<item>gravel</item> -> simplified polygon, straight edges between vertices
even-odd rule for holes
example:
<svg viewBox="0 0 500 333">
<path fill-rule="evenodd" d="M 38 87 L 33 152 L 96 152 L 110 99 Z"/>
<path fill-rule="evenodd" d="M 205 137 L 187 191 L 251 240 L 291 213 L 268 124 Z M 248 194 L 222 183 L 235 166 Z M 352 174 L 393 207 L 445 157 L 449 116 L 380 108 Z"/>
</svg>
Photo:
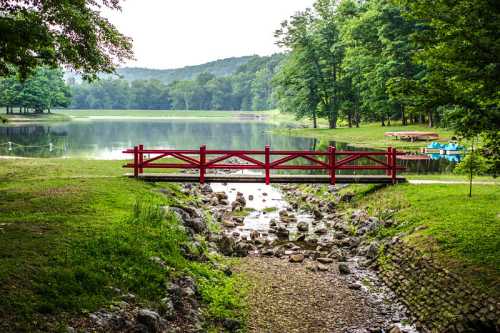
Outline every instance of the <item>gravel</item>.
<svg viewBox="0 0 500 333">
<path fill-rule="evenodd" d="M 367 328 L 383 327 L 384 317 L 377 309 L 377 305 L 370 302 L 362 290 L 352 289 L 347 281 L 335 271 L 314 272 L 306 269 L 306 265 L 299 265 L 275 258 L 250 257 L 241 259 L 240 264 L 236 266 L 235 270 L 245 274 L 251 282 L 248 302 L 250 307 L 248 319 L 248 332 L 292 333 L 309 332 L 321 333 L 326 332 L 367 332 Z"/>
</svg>

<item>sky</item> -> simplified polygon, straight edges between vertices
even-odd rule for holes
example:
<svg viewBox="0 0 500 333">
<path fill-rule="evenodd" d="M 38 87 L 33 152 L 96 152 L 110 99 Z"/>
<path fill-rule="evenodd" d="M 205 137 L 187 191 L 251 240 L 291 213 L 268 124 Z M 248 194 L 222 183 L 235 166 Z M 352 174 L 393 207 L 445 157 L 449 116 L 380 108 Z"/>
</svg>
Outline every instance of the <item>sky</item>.
<svg viewBox="0 0 500 333">
<path fill-rule="evenodd" d="M 281 51 L 275 44 L 274 31 L 279 28 L 281 22 L 297 12 L 312 6 L 314 0 L 125 0 L 122 4 L 122 12 L 108 11 L 102 13 L 124 34 L 133 38 L 134 51 L 136 60 L 123 64 L 128 66 L 167 69 L 200 64 L 215 60 L 236 56 L 253 55 L 268 55 Z"/>
</svg>

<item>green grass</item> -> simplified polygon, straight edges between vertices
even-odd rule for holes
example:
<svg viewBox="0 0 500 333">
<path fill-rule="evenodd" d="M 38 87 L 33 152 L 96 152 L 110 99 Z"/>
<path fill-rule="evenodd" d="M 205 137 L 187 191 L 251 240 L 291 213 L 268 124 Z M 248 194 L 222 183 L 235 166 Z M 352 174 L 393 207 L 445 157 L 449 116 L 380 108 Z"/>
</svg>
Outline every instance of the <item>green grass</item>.
<svg viewBox="0 0 500 333">
<path fill-rule="evenodd" d="M 404 174 L 404 177 L 410 180 L 422 180 L 445 181 L 451 181 L 468 182 L 469 180 L 466 175 L 454 174 L 420 174 L 422 175 L 416 174 Z M 500 184 L 500 178 L 498 177 L 495 178 L 491 176 L 473 176 L 473 182 L 486 182 L 491 183 Z"/>
<path fill-rule="evenodd" d="M 41 122 L 58 122 L 69 121 L 72 119 L 66 115 L 58 113 L 53 113 L 47 114 L 49 113 L 37 114 L 20 114 L 16 113 L 14 114 L 3 114 L 0 116 L 6 119 L 8 123 L 18 123 Z"/>
<path fill-rule="evenodd" d="M 440 128 L 433 128 L 429 129 L 428 127 L 415 125 L 405 126 L 396 125 L 383 127 L 378 124 L 373 123 L 369 124 L 362 124 L 360 128 L 356 128 L 340 127 L 336 129 L 329 129 L 323 128 L 315 129 L 311 128 L 295 129 L 282 129 L 274 131 L 275 134 L 286 135 L 300 137 L 309 137 L 319 139 L 324 142 L 331 141 L 345 142 L 358 147 L 385 148 L 390 146 L 398 148 L 417 148 L 426 146 L 428 143 L 424 141 L 411 142 L 392 139 L 384 137 L 384 133 L 390 131 L 426 131 L 437 132 L 440 136 L 440 142 L 446 142 L 454 135 L 451 131 Z"/>
<path fill-rule="evenodd" d="M 498 286 L 500 282 L 500 208 L 498 204 L 500 200 L 500 188 L 496 185 L 477 185 L 473 187 L 473 197 L 468 199 L 468 185 L 412 185 L 406 184 L 387 187 L 359 198 L 355 204 L 359 207 L 367 207 L 370 213 L 383 219 L 392 218 L 397 222 L 397 226 L 380 230 L 378 237 L 393 236 L 402 232 L 407 233 L 405 240 L 427 253 L 431 253 L 447 267 L 461 275 L 470 279 L 473 283 L 494 293 L 499 294 Z M 415 231 L 418 226 L 423 229 Z"/>
<path fill-rule="evenodd" d="M 132 117 L 155 118 L 157 117 L 164 118 L 239 118 L 242 116 L 264 116 L 271 112 L 267 111 L 215 111 L 195 110 L 191 111 L 175 110 L 80 110 L 62 109 L 55 111 L 59 114 L 74 117 Z"/>
<path fill-rule="evenodd" d="M 468 198 L 468 185 L 443 184 L 421 185 L 400 184 L 396 186 L 368 185 L 352 185 L 339 191 L 341 195 L 348 193 L 353 195 L 352 203 L 340 203 L 339 210 L 349 211 L 353 209 L 366 208 L 371 216 L 376 216 L 382 220 L 394 219 L 396 223 L 394 227 L 380 229 L 374 237 L 382 239 L 404 233 L 406 241 L 438 259 L 444 266 L 469 279 L 474 285 L 496 295 L 500 295 L 500 291 L 497 286 L 500 285 L 500 231 L 500 185 L 473 185 L 473 198 Z M 307 185 L 300 185 L 301 191 L 312 194 L 324 200 L 334 200 L 333 194 L 328 191 L 326 185 L 312 187 Z"/>
<path fill-rule="evenodd" d="M 0 303 L 0 332 L 45 331 L 63 330 L 68 320 L 109 305 L 118 300 L 120 294 L 113 291 L 112 287 L 137 295 L 137 303 L 157 309 L 169 280 L 181 274 L 190 274 L 198 281 L 203 298 L 208 319 L 216 324 L 223 318 L 242 318 L 244 308 L 236 282 L 237 277 L 228 277 L 209 262 L 203 263 L 189 261 L 182 256 L 180 249 L 182 244 L 192 247 L 174 214 L 164 214 L 161 206 L 193 200 L 180 192 L 177 186 L 148 184 L 122 177 L 121 161 L 93 161 L 62 159 L 22 159 L 18 160 L 2 160 L 0 164 Z M 149 259 L 153 256 L 159 257 L 168 264 L 164 268 Z M 168 196 L 161 194 L 160 189 L 167 190 Z M 201 247 L 192 251 L 203 251 Z"/>
</svg>

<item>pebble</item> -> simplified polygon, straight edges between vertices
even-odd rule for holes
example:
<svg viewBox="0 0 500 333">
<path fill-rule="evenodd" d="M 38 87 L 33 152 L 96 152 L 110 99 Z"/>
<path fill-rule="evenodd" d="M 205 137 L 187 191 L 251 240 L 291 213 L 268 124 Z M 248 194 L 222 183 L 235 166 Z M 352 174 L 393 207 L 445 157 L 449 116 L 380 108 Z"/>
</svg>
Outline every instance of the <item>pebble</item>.
<svg viewBox="0 0 500 333">
<path fill-rule="evenodd" d="M 331 258 L 327 258 L 319 257 L 321 258 L 317 258 L 317 261 L 323 264 L 329 264 L 333 263 L 334 260 Z"/>
<path fill-rule="evenodd" d="M 340 273 L 346 275 L 351 273 L 349 266 L 345 263 L 339 263 L 338 268 Z"/>
<path fill-rule="evenodd" d="M 294 254 L 290 256 L 289 261 L 293 263 L 299 263 L 303 262 L 305 258 L 303 254 Z"/>
</svg>

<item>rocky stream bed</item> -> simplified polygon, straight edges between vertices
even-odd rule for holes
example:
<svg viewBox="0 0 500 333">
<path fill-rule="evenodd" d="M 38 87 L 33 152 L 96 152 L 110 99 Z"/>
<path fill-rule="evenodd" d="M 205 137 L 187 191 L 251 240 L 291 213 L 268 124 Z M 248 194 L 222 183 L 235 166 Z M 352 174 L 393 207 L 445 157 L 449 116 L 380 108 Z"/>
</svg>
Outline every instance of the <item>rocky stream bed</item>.
<svg viewBox="0 0 500 333">
<path fill-rule="evenodd" d="M 230 274 L 234 272 L 244 273 L 250 284 L 248 300 L 249 310 L 247 327 L 249 332 L 390 332 L 416 332 L 419 327 L 411 326 L 404 306 L 398 302 L 394 294 L 382 284 L 373 268 L 380 244 L 364 236 L 389 221 L 380 221 L 363 211 L 356 211 L 349 215 L 337 209 L 338 202 L 350 200 L 349 195 L 340 196 L 339 187 L 331 186 L 327 188 L 337 199 L 333 201 L 324 201 L 302 192 L 295 186 L 272 187 L 261 184 L 220 184 L 206 185 L 184 184 L 182 191 L 198 199 L 190 205 L 165 207 L 166 211 L 175 212 L 197 246 L 196 235 L 206 238 L 210 252 L 241 258 L 237 265 L 223 268 Z M 158 309 L 143 308 L 136 303 L 135 295 L 113 290 L 122 299 L 110 308 L 98 311 L 74 322 L 68 331 L 137 332 L 204 332 L 200 297 L 195 281 L 187 276 L 171 282 Z M 228 319 L 222 324 L 226 332 L 239 332 L 242 324 Z M 207 225 L 206 212 L 222 226 L 220 232 L 210 232 Z M 157 265 L 166 265 L 159 257 L 151 257 Z M 205 261 L 208 259 L 192 257 L 193 260 Z M 186 257 L 195 256 L 186 249 Z"/>
<path fill-rule="evenodd" d="M 227 256 L 245 257 L 234 269 L 249 276 L 251 282 L 249 332 L 416 332 L 415 327 L 409 325 L 405 307 L 398 302 L 394 294 L 384 286 L 370 267 L 375 261 L 380 243 L 365 241 L 364 236 L 384 223 L 360 210 L 348 216 L 337 208 L 337 203 L 351 198 L 338 194 L 336 201 L 324 201 L 302 192 L 295 186 L 274 187 L 257 184 L 214 184 L 201 186 L 185 185 L 186 191 L 202 196 L 211 213 L 224 227 L 223 233 L 214 240 L 219 246 L 220 251 Z M 341 187 L 331 186 L 327 189 L 336 195 Z M 236 216 L 242 210 L 249 214 L 244 217 Z M 307 205 L 307 210 L 300 208 Z"/>
</svg>

